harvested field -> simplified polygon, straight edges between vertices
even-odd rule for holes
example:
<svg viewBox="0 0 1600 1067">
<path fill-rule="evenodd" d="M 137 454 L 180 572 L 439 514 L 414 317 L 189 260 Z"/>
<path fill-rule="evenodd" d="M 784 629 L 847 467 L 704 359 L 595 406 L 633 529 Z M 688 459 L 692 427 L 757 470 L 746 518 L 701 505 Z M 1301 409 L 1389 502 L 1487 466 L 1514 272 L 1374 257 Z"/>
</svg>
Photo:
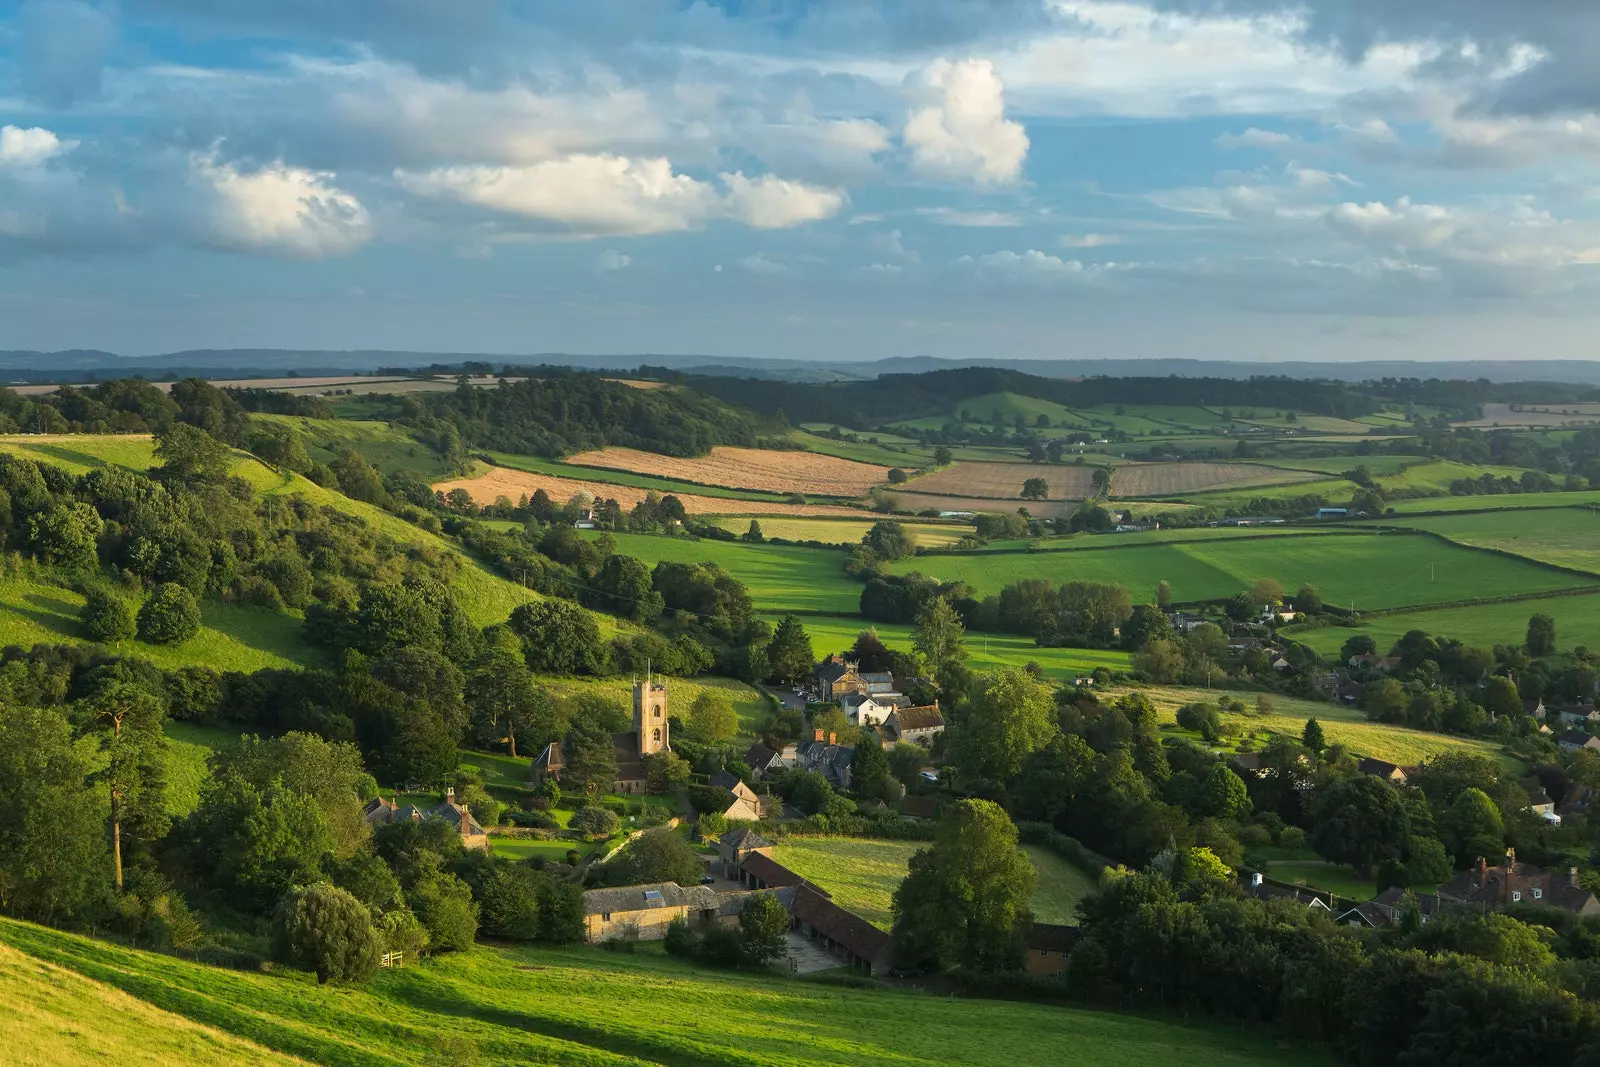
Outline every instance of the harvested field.
<svg viewBox="0 0 1600 1067">
<path fill-rule="evenodd" d="M 631 388 L 648 391 L 663 388 L 665 382 L 630 379 L 609 378 L 604 380 L 627 386 Z"/>
<path fill-rule="evenodd" d="M 860 542 L 877 520 L 873 517 L 856 520 L 775 518 L 759 522 L 766 539 L 781 539 L 793 541 L 816 541 L 828 544 L 854 544 Z M 971 525 L 964 525 L 905 522 L 920 547 L 947 547 L 975 531 Z M 716 524 L 739 535 L 748 531 L 749 519 L 731 518 L 717 520 Z"/>
<path fill-rule="evenodd" d="M 1032 517 L 1049 518 L 1070 514 L 1080 503 L 1078 499 L 1038 501 L 1007 500 L 995 498 L 926 494 L 919 492 L 890 492 L 890 496 L 897 506 L 919 513 L 928 510 L 956 512 L 1011 512 L 1024 505 Z"/>
<path fill-rule="evenodd" d="M 1219 488 L 1244 488 L 1263 485 L 1279 485 L 1315 479 L 1318 475 L 1308 472 L 1290 471 L 1251 464 L 1201 463 L 1152 463 L 1135 466 L 1118 466 L 1113 476 L 1112 487 L 1114 495 L 1120 498 L 1166 496 Z"/>
<path fill-rule="evenodd" d="M 1049 487 L 1049 500 L 1080 499 L 1092 494 L 1094 468 L 1090 466 L 1052 466 L 1012 463 L 959 461 L 946 468 L 917 477 L 905 484 L 906 491 L 921 495 L 1004 500 L 1019 500 L 1024 480 L 1036 477 L 1045 479 Z M 974 502 L 969 498 L 966 507 L 971 508 Z"/>
<path fill-rule="evenodd" d="M 626 471 L 736 489 L 842 497 L 858 497 L 887 480 L 888 468 L 810 452 L 767 450 L 717 446 L 704 458 L 678 458 L 626 448 L 614 447 L 573 455 L 565 461 L 572 465 Z"/>
<path fill-rule="evenodd" d="M 502 494 L 513 501 L 542 489 L 558 502 L 563 503 L 582 491 L 598 499 L 614 499 L 626 509 L 647 498 L 648 490 L 601 482 L 586 481 L 500 467 L 496 467 L 477 477 L 456 479 L 434 484 L 435 489 L 444 493 L 460 487 L 466 489 L 478 505 L 491 504 Z M 834 505 L 800 505 L 674 493 L 687 511 L 693 514 L 775 515 L 801 517 L 860 517 L 861 510 Z"/>
<path fill-rule="evenodd" d="M 1600 404 L 1516 405 L 1517 410 L 1513 410 L 1513 405 L 1504 403 L 1484 403 L 1482 407 L 1484 417 L 1476 420 L 1452 423 L 1456 426 L 1476 428 L 1511 427 L 1529 427 L 1542 428 L 1566 426 L 1593 426 L 1600 418 Z"/>
</svg>

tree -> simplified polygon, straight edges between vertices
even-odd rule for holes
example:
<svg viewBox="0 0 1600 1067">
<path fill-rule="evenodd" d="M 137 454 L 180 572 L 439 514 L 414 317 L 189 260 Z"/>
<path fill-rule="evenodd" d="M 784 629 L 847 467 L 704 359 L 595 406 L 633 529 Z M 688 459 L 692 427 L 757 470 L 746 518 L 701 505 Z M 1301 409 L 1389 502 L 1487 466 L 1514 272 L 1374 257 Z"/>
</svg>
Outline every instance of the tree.
<svg viewBox="0 0 1600 1067">
<path fill-rule="evenodd" d="M 784 957 L 787 952 L 787 937 L 791 920 L 787 911 L 772 893 L 763 892 L 747 896 L 740 912 L 739 925 L 743 962 L 750 966 L 760 967 Z"/>
<path fill-rule="evenodd" d="M 870 673 L 879 673 L 893 670 L 893 654 L 881 639 L 874 628 L 859 633 L 852 647 L 852 653 L 860 671 Z"/>
<path fill-rule="evenodd" d="M 1224 606 L 1225 613 L 1230 619 L 1240 622 L 1247 622 L 1255 617 L 1258 609 L 1258 604 L 1251 592 L 1244 591 L 1233 595 L 1228 599 Z"/>
<path fill-rule="evenodd" d="M 92 569 L 98 562 L 97 541 L 104 525 L 99 514 L 88 504 L 80 502 L 62 503 L 53 503 L 42 513 L 29 515 L 27 519 L 28 545 L 42 562 L 70 569 Z"/>
<path fill-rule="evenodd" d="M 607 558 L 592 581 L 597 593 L 595 606 L 603 611 L 638 622 L 647 623 L 657 618 L 665 608 L 662 595 L 654 589 L 651 571 L 644 562 L 634 556 L 614 554 Z"/>
<path fill-rule="evenodd" d="M 915 554 L 916 542 L 912 532 L 901 523 L 890 520 L 878 520 L 862 538 L 862 544 L 873 552 L 878 559 L 887 562 L 909 558 Z"/>
<path fill-rule="evenodd" d="M 1047 480 L 1041 477 L 1032 477 L 1025 480 L 1020 493 L 1020 497 L 1025 500 L 1043 501 L 1048 498 L 1049 489 Z"/>
<path fill-rule="evenodd" d="M 1164 611 L 1170 611 L 1173 603 L 1172 596 L 1172 588 L 1170 582 L 1164 579 L 1157 583 L 1157 606 Z"/>
<path fill-rule="evenodd" d="M 165 740 L 161 731 L 165 712 L 156 696 L 128 681 L 113 681 L 100 688 L 82 703 L 82 714 L 87 723 L 87 732 L 95 738 L 106 763 L 94 777 L 105 785 L 109 799 L 109 822 L 112 851 L 114 889 L 120 894 L 124 885 L 123 838 L 125 824 L 134 839 L 153 842 L 165 836 L 170 823 L 165 810 Z"/>
<path fill-rule="evenodd" d="M 98 642 L 115 642 L 133 638 L 136 632 L 135 613 L 121 597 L 99 588 L 94 588 L 87 593 L 84 607 L 79 617 L 89 638 Z"/>
<path fill-rule="evenodd" d="M 1458 867 L 1468 866 L 1480 858 L 1492 859 L 1499 856 L 1504 847 L 1504 826 L 1500 811 L 1488 795 L 1478 788 L 1468 788 L 1457 797 L 1440 820 L 1440 829 L 1444 845 L 1454 857 Z"/>
<path fill-rule="evenodd" d="M 726 694 L 708 688 L 700 691 L 689 706 L 686 726 L 694 739 L 713 744 L 730 741 L 737 735 L 739 728 L 738 716 Z"/>
<path fill-rule="evenodd" d="M 1294 607 L 1298 612 L 1314 614 L 1320 612 L 1323 607 L 1323 601 L 1317 586 L 1310 583 L 1304 583 L 1299 588 L 1294 598 Z"/>
<path fill-rule="evenodd" d="M 1405 806 L 1399 795 L 1387 782 L 1373 775 L 1357 775 L 1335 781 L 1325 789 L 1316 806 L 1313 845 L 1322 856 L 1337 863 L 1350 864 L 1365 878 L 1380 860 L 1402 856 L 1409 833 L 1409 821 Z"/>
<path fill-rule="evenodd" d="M 1126 622 L 1120 626 L 1120 634 L 1124 648 L 1136 650 L 1141 649 L 1148 643 L 1155 640 L 1169 640 L 1172 635 L 1172 627 L 1165 613 L 1153 605 L 1143 604 L 1132 607 Z"/>
<path fill-rule="evenodd" d="M 1526 647 L 1530 655 L 1537 657 L 1544 657 L 1554 655 L 1556 651 L 1556 625 L 1553 617 L 1543 614 L 1535 614 L 1529 618 L 1526 637 Z"/>
<path fill-rule="evenodd" d="M 369 911 L 351 894 L 325 882 L 292 889 L 282 898 L 273 920 L 273 955 L 278 961 L 315 973 L 320 985 L 329 981 L 362 982 L 372 977 L 379 967 L 382 948 L 373 927 Z"/>
<path fill-rule="evenodd" d="M 1383 677 L 1367 684 L 1362 695 L 1362 704 L 1368 719 L 1378 722 L 1395 723 L 1404 721 L 1409 702 L 1403 686 L 1395 678 Z"/>
<path fill-rule="evenodd" d="M 511 759 L 518 757 L 517 738 L 519 733 L 531 736 L 537 745 L 554 739 L 555 713 L 550 697 L 536 685 L 534 678 L 520 658 L 502 649 L 496 649 L 467 677 L 464 692 L 472 738 L 481 747 L 506 743 Z"/>
<path fill-rule="evenodd" d="M 651 793 L 663 794 L 688 780 L 691 770 L 689 762 L 668 750 L 646 754 L 642 761 L 645 768 L 647 787 Z"/>
<path fill-rule="evenodd" d="M 1486 679 L 1483 692 L 1483 704 L 1486 710 L 1499 719 L 1512 720 L 1524 714 L 1522 699 L 1514 682 L 1506 676 L 1494 675 Z"/>
<path fill-rule="evenodd" d="M 525 864 L 502 861 L 493 863 L 484 873 L 475 895 L 479 907 L 480 930 L 490 936 L 518 940 L 534 940 L 539 937 L 542 924 L 540 912 L 540 884 L 546 877 Z"/>
<path fill-rule="evenodd" d="M 1376 643 L 1371 636 L 1364 634 L 1356 634 L 1346 639 L 1343 643 L 1340 653 L 1340 661 L 1347 664 L 1351 659 L 1359 656 L 1375 654 L 1376 650 Z"/>
<path fill-rule="evenodd" d="M 436 951 L 464 950 L 471 947 L 478 929 L 480 910 L 472 897 L 470 887 L 453 873 L 424 867 L 407 892 L 407 903 L 428 932 L 430 948 Z"/>
<path fill-rule="evenodd" d="M 1273 578 L 1262 578 L 1254 582 L 1249 593 L 1257 605 L 1265 607 L 1275 607 L 1282 602 L 1284 593 L 1283 585 Z"/>
<path fill-rule="evenodd" d="M 106 847 L 104 810 L 93 783 L 90 755 L 75 739 L 66 718 L 58 709 L 23 706 L 0 701 L 0 810 L 6 813 L 0 820 L 0 912 L 48 923 L 83 920 L 102 899 L 111 865 Z"/>
<path fill-rule="evenodd" d="M 261 790 L 238 774 L 212 778 L 202 790 L 200 805 L 187 823 L 191 862 L 203 883 L 220 891 L 229 902 L 246 911 L 263 911 L 290 888 L 320 881 L 324 857 L 332 850 L 333 840 L 325 817 L 312 797 L 290 791 L 276 781 Z"/>
<path fill-rule="evenodd" d="M 1206 814 L 1219 819 L 1237 819 L 1250 811 L 1252 806 L 1246 785 L 1241 778 L 1226 765 L 1218 763 L 1207 774 L 1201 783 L 1199 799 L 1201 808 Z"/>
<path fill-rule="evenodd" d="M 947 466 L 952 462 L 953 456 L 952 451 L 946 446 L 941 445 L 935 447 L 933 455 L 933 465 L 939 467 Z"/>
<path fill-rule="evenodd" d="M 942 968 L 959 965 L 978 971 L 991 973 L 1021 968 L 1024 934 L 1031 919 L 1028 904 L 1037 875 L 1032 864 L 1018 848 L 1018 832 L 1002 808 L 988 800 L 960 800 L 936 826 L 933 844 L 913 855 L 908 874 L 893 896 L 893 934 L 896 956 L 904 966 Z"/>
<path fill-rule="evenodd" d="M 181 484 L 220 482 L 228 476 L 231 467 L 232 457 L 229 447 L 202 429 L 183 423 L 175 423 L 168 428 L 156 434 L 155 457 L 163 462 L 153 472 L 164 479 Z"/>
<path fill-rule="evenodd" d="M 1430 886 L 1449 880 L 1453 870 L 1451 859 L 1442 842 L 1435 838 L 1414 835 L 1409 839 L 1405 869 L 1408 886 Z"/>
<path fill-rule="evenodd" d="M 889 759 L 876 733 L 869 731 L 864 733 L 854 748 L 851 763 L 852 788 L 859 795 L 878 799 L 888 803 L 898 798 L 899 786 L 891 774 Z"/>
<path fill-rule="evenodd" d="M 814 666 L 813 645 L 796 615 L 788 614 L 780 621 L 767 648 L 767 657 L 772 680 L 780 685 L 792 685 L 810 676 Z"/>
<path fill-rule="evenodd" d="M 375 787 L 365 768 L 359 751 L 353 744 L 329 741 L 312 733 L 292 731 L 279 737 L 263 739 L 249 735 L 213 753 L 209 761 L 212 778 L 242 780 L 263 791 L 276 784 L 295 794 L 314 800 L 329 828 L 331 853 L 342 859 L 356 855 L 370 840 L 370 829 L 361 807 Z"/>
<path fill-rule="evenodd" d="M 574 719 L 563 742 L 563 753 L 566 765 L 562 772 L 563 791 L 581 796 L 595 796 L 608 792 L 616 780 L 615 748 L 612 739 L 612 732 L 606 724 L 591 716 L 581 716 Z"/>
<path fill-rule="evenodd" d="M 749 543 L 758 544 L 764 543 L 765 539 L 763 532 L 758 520 L 752 519 L 747 530 L 742 536 L 742 540 Z"/>
<path fill-rule="evenodd" d="M 917 613 L 913 635 L 913 648 L 922 657 L 928 668 L 942 683 L 947 668 L 963 664 L 967 656 L 964 639 L 965 629 L 958 614 L 945 598 L 936 596 L 929 599 Z"/>
<path fill-rule="evenodd" d="M 1302 744 L 1309 752 L 1320 755 L 1326 746 L 1324 731 L 1315 717 L 1307 719 L 1302 736 Z"/>
<path fill-rule="evenodd" d="M 607 880 L 613 884 L 632 885 L 659 882 L 675 882 L 681 885 L 696 885 L 704 872 L 704 867 L 686 839 L 670 829 L 659 829 L 646 832 L 629 844 L 617 858 L 607 865 Z"/>
<path fill-rule="evenodd" d="M 522 641 L 527 666 L 533 673 L 578 675 L 599 673 L 603 664 L 604 645 L 595 619 L 587 611 L 570 601 L 548 599 L 536 603 L 520 605 L 511 614 L 508 626 Z"/>
<path fill-rule="evenodd" d="M 616 814 L 602 807 L 596 806 L 589 806 L 576 811 L 569 819 L 569 828 L 594 838 L 607 838 L 617 833 L 620 827 L 620 819 Z"/>
<path fill-rule="evenodd" d="M 1154 682 L 1167 684 L 1176 680 L 1185 663 L 1184 650 L 1173 640 L 1158 639 L 1147 643 L 1133 658 L 1135 668 Z"/>
<path fill-rule="evenodd" d="M 151 644 L 172 644 L 184 642 L 198 633 L 201 623 L 199 607 L 193 594 L 180 584 L 170 582 L 158 585 L 138 612 L 136 629 L 139 639 Z"/>
<path fill-rule="evenodd" d="M 1004 782 L 1016 774 L 1029 754 L 1045 746 L 1058 732 L 1051 690 L 1021 670 L 1004 669 L 987 677 L 958 723 L 952 729 L 951 747 L 955 760 L 963 775 L 971 779 Z"/>
</svg>

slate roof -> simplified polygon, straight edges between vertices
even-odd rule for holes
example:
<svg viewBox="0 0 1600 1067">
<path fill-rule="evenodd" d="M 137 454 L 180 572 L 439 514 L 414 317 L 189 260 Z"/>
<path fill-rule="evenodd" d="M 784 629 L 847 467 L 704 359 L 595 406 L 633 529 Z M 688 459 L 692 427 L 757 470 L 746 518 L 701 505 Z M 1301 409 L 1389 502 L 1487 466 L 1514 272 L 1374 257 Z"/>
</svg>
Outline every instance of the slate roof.
<svg viewBox="0 0 1600 1067">
<path fill-rule="evenodd" d="M 1471 869 L 1460 873 L 1450 881 L 1439 887 L 1439 897 L 1492 908 L 1515 903 L 1538 903 L 1577 913 L 1592 914 L 1600 910 L 1600 900 L 1594 892 L 1573 884 L 1575 877 L 1549 872 L 1530 865 L 1517 863 L 1508 857 L 1508 862 L 1502 866 Z M 1520 894 L 1520 900 L 1514 900 L 1514 894 Z"/>
<path fill-rule="evenodd" d="M 769 768 L 774 760 L 778 759 L 778 754 L 759 743 L 755 743 L 744 753 L 743 762 L 754 770 L 763 771 Z"/>
<path fill-rule="evenodd" d="M 1027 948 L 1034 951 L 1043 950 L 1069 952 L 1079 938 L 1081 932 L 1080 927 L 1036 922 L 1031 925 L 1026 941 Z"/>
<path fill-rule="evenodd" d="M 844 664 L 830 660 L 822 663 L 815 669 L 815 677 L 825 685 L 829 685 L 841 678 L 851 669 Z"/>
<path fill-rule="evenodd" d="M 749 850 L 773 847 L 774 843 L 766 839 L 748 828 L 740 828 L 725 832 L 719 839 L 719 844 L 732 849 L 743 850 Z"/>
<path fill-rule="evenodd" d="M 891 943 L 890 936 L 864 919 L 844 909 L 809 884 L 802 884 L 795 891 L 791 914 L 811 927 L 847 949 L 856 956 L 871 961 L 879 960 L 888 950 Z"/>
<path fill-rule="evenodd" d="M 733 790 L 737 785 L 741 784 L 741 780 L 735 775 L 725 770 L 719 772 L 710 779 L 710 785 L 730 790 Z"/>
<path fill-rule="evenodd" d="M 482 835 L 486 832 L 468 809 L 447 799 L 433 810 L 432 814 L 448 822 L 464 835 Z"/>
<path fill-rule="evenodd" d="M 775 887 L 800 885 L 806 881 L 803 877 L 760 852 L 748 855 L 740 865 L 740 869 L 764 883 L 770 888 Z"/>
<path fill-rule="evenodd" d="M 1363 774 L 1373 775 L 1387 779 L 1393 779 L 1397 772 L 1400 776 L 1399 781 L 1406 781 L 1406 775 L 1404 769 L 1397 765 L 1384 760 L 1368 757 L 1359 760 L 1357 766 L 1358 771 Z"/>
<path fill-rule="evenodd" d="M 710 909 L 718 907 L 717 894 L 707 886 L 682 887 L 672 882 L 665 882 L 589 890 L 583 893 L 584 915 L 624 913 L 685 906 L 696 909 Z"/>
</svg>

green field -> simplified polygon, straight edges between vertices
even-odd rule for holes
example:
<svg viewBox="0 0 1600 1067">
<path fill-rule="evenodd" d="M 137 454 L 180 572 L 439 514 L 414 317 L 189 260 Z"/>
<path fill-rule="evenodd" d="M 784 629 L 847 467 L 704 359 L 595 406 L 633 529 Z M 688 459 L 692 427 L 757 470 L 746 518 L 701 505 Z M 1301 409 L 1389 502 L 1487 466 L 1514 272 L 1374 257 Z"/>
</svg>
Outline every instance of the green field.
<svg viewBox="0 0 1600 1067">
<path fill-rule="evenodd" d="M 1198 527 L 1165 529 L 1142 532 L 1095 534 L 1082 533 L 1036 540 L 1027 546 L 1034 552 L 1050 552 L 1201 541 L 1234 541 L 1306 535 L 1337 535 L 1344 531 L 1326 526 L 1285 526 L 1259 527 Z M 994 542 L 981 551 L 993 551 L 1018 547 L 1019 542 Z"/>
<path fill-rule="evenodd" d="M 1508 510 L 1464 515 L 1383 520 L 1385 525 L 1395 525 L 1432 532 L 1464 545 L 1492 548 L 1566 567 L 1600 573 L 1600 510 L 1585 508 L 1563 508 L 1532 511 Z"/>
<path fill-rule="evenodd" d="M 1371 635 L 1381 651 L 1386 651 L 1404 634 L 1413 629 L 1450 637 L 1487 648 L 1497 644 L 1521 644 L 1525 638 L 1528 618 L 1538 612 L 1556 619 L 1558 649 L 1566 652 L 1579 645 L 1600 649 L 1600 595 L 1582 595 L 1394 614 L 1374 619 L 1362 619 L 1356 627 L 1335 626 L 1293 634 L 1293 639 L 1328 657 L 1336 656 L 1344 642 L 1355 634 Z"/>
<path fill-rule="evenodd" d="M 1359 487 L 1341 478 L 1297 482 L 1285 485 L 1203 491 L 1178 494 L 1173 498 L 1193 504 L 1211 507 L 1219 514 L 1239 513 L 1240 509 L 1258 500 L 1289 500 L 1304 496 L 1321 496 L 1336 506 L 1347 502 Z"/>
<path fill-rule="evenodd" d="M 1021 668 L 1030 662 L 1039 663 L 1046 677 L 1061 680 L 1087 674 L 1102 666 L 1113 671 L 1125 671 L 1131 668 L 1131 654 L 1125 651 L 1067 648 L 1040 648 L 1030 638 L 1018 635 L 969 632 L 966 639 L 969 666 L 980 671 L 990 671 L 1005 667 Z M 902 651 L 911 650 L 912 627 L 908 624 L 872 623 L 860 618 L 806 617 L 801 620 L 818 658 L 851 648 L 862 629 L 874 629 L 889 648 Z M 776 625 L 781 616 L 767 615 L 768 621 Z"/>
<path fill-rule="evenodd" d="M 431 482 L 448 477 L 452 471 L 440 455 L 417 441 L 403 430 L 387 422 L 350 419 L 317 419 L 286 415 L 254 414 L 251 419 L 274 422 L 295 429 L 301 437 L 313 462 L 329 463 L 336 457 L 340 448 L 354 450 L 385 474 L 400 470 L 408 470 Z"/>
<path fill-rule="evenodd" d="M 796 541 L 816 541 L 828 544 L 852 545 L 859 543 L 877 520 L 868 519 L 763 517 L 757 520 L 765 537 Z M 948 547 L 964 537 L 974 534 L 974 528 L 970 525 L 906 522 L 905 526 L 912 534 L 918 546 L 930 548 Z M 741 535 L 747 531 L 752 520 L 747 516 L 730 516 L 710 519 L 713 524 Z"/>
<path fill-rule="evenodd" d="M 704 969 L 648 949 L 632 955 L 584 948 L 499 950 L 483 947 L 382 972 L 366 987 L 318 986 L 308 973 L 225 970 L 8 920 L 0 920 L 0 943 L 130 994 L 148 1005 L 310 1062 L 348 1066 L 541 1063 L 587 1067 L 648 1063 L 687 1067 L 757 1067 L 811 1064 L 888 1067 L 957 1063 L 1003 1067 L 1038 1061 L 1039 1048 L 1072 1049 L 1071 1061 L 1083 1067 L 1120 1067 L 1129 1062 L 1195 1062 L 1215 1067 L 1328 1063 L 1323 1055 L 1240 1030 L 1120 1014 L 985 1000 L 961 1000 L 884 990 L 840 988 L 783 977 Z M 160 1047 L 159 1015 L 137 1020 L 107 1012 L 81 1025 L 119 1027 L 109 1033 L 123 1045 Z M 9 1013 L 5 1025 L 19 1032 L 18 1050 L 46 1040 L 59 1047 L 65 1034 L 33 1031 L 23 1013 Z M 248 1049 L 223 1045 L 213 1062 L 247 1062 Z"/>
<path fill-rule="evenodd" d="M 1306 581 L 1317 585 L 1326 603 L 1369 610 L 1455 602 L 1467 599 L 1578 587 L 1589 583 L 1584 578 L 1422 537 L 1401 535 L 1329 537 L 1272 537 L 1249 540 L 1184 542 L 1095 551 L 1013 554 L 929 555 L 895 564 L 897 573 L 917 571 L 944 581 L 967 580 L 979 595 L 997 594 L 1004 585 L 1040 577 L 1060 584 L 1080 579 L 1124 585 L 1136 602 L 1153 599 L 1158 581 L 1169 580 L 1177 602 L 1224 599 L 1260 578 L 1275 578 L 1290 592 Z"/>
<path fill-rule="evenodd" d="M 1215 703 L 1225 695 L 1245 703 L 1247 713 L 1224 713 L 1223 722 L 1234 734 L 1235 743 L 1254 733 L 1262 743 L 1268 733 L 1300 737 L 1307 718 L 1317 718 L 1328 741 L 1345 745 L 1357 755 L 1374 757 L 1403 765 L 1414 765 L 1432 756 L 1451 751 L 1466 751 L 1486 755 L 1513 766 L 1517 764 L 1490 742 L 1367 721 L 1361 710 L 1352 707 L 1271 694 L 1274 710 L 1266 716 L 1256 713 L 1256 694 L 1168 686 L 1138 688 L 1157 707 L 1163 722 L 1175 724 L 1177 708 L 1190 703 Z M 1127 689 L 1112 689 L 1101 694 L 1101 700 L 1112 700 Z M 1174 725 L 1163 729 L 1181 734 Z"/>
<path fill-rule="evenodd" d="M 913 439 L 886 432 L 875 432 L 864 435 L 860 441 L 852 442 L 832 439 L 810 430 L 827 431 L 830 427 L 825 424 L 815 424 L 790 434 L 790 439 L 809 451 L 881 466 L 908 469 L 922 467 L 932 463 L 933 448 Z"/>
<path fill-rule="evenodd" d="M 1373 456 L 1341 455 L 1328 457 L 1280 458 L 1259 460 L 1263 464 L 1286 469 L 1310 471 L 1339 476 L 1364 465 L 1373 477 L 1397 475 L 1408 465 L 1416 465 L 1428 462 L 1424 457 L 1397 455 L 1379 455 Z"/>
<path fill-rule="evenodd" d="M 651 565 L 663 560 L 682 562 L 715 562 L 745 585 L 759 610 L 837 613 L 854 614 L 858 609 L 862 586 L 844 574 L 845 552 L 797 546 L 747 545 L 741 543 L 624 533 L 614 534 L 619 552 L 640 558 Z"/>
<path fill-rule="evenodd" d="M 1499 466 L 1476 466 L 1447 461 L 1430 461 L 1407 467 L 1396 475 L 1377 477 L 1384 490 L 1407 489 L 1448 495 L 1451 481 L 1480 477 L 1485 474 L 1490 474 L 1497 478 L 1503 477 L 1520 478 L 1524 472 L 1522 468 Z"/>
<path fill-rule="evenodd" d="M 1450 512 L 1496 510 L 1531 510 L 1590 505 L 1600 505 L 1600 490 L 1583 491 L 1436 497 L 1389 502 L 1388 509 L 1398 514 L 1421 514 L 1435 512 Z"/>
<path fill-rule="evenodd" d="M 831 893 L 836 902 L 886 930 L 892 925 L 891 904 L 893 894 L 905 876 L 912 854 L 927 846 L 924 842 L 831 837 L 827 838 L 786 838 L 773 850 L 774 859 Z M 1051 852 L 1032 846 L 1023 846 L 1040 875 L 1032 899 L 1034 918 L 1040 922 L 1077 925 L 1076 903 L 1096 889 L 1093 877 Z"/>
<path fill-rule="evenodd" d="M 662 679 L 668 687 L 670 713 L 682 716 L 701 692 L 715 692 L 727 698 L 738 715 L 742 731 L 747 735 L 753 735 L 756 726 L 767 709 L 766 698 L 754 688 L 732 679 L 704 677 L 692 678 L 667 677 Z M 575 695 L 581 693 L 599 693 L 612 699 L 631 714 L 632 680 L 627 678 L 594 679 L 584 678 L 547 678 L 540 682 L 552 693 L 558 695 Z M 528 769 L 528 760 L 537 753 L 519 753 L 523 758 L 524 772 Z"/>
</svg>

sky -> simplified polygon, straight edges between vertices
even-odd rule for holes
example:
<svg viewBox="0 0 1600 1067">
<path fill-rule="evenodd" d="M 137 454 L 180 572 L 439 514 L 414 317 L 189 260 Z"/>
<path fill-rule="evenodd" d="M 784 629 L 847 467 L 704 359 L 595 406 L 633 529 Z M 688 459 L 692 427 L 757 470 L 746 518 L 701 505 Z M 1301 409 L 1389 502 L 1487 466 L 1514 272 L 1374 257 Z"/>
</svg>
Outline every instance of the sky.
<svg viewBox="0 0 1600 1067">
<path fill-rule="evenodd" d="M 1595 358 L 1600 260 L 1600 3 L 1581 0 L 778 0 L 0 0 L 0 349 L 99 348 L 132 355 L 196 348 L 388 349 L 492 353 L 677 353 L 815 360 L 927 355 L 951 358 L 1453 359 Z"/>
</svg>

